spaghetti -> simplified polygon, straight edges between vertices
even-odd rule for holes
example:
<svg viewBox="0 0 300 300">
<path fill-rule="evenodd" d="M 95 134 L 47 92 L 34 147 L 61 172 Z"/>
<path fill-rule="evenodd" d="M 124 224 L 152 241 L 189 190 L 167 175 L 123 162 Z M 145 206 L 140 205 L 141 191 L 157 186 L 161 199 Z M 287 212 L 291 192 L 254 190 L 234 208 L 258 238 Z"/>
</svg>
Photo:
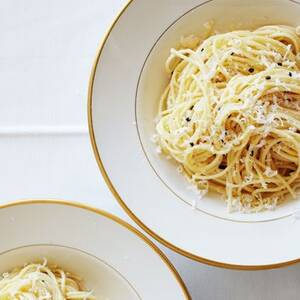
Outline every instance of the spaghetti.
<svg viewBox="0 0 300 300">
<path fill-rule="evenodd" d="M 33 300 L 35 299 L 40 300 L 44 299 L 59 300 L 73 299 L 84 300 L 90 300 L 97 299 L 92 294 L 92 292 L 84 291 L 81 285 L 80 279 L 54 266 L 49 268 L 45 260 L 44 264 L 30 264 L 22 268 L 18 268 L 9 273 L 4 273 L 0 282 L 0 300 L 8 300 L 12 299 L 17 300 Z"/>
<path fill-rule="evenodd" d="M 299 28 L 280 25 L 281 26 L 265 26 L 253 31 L 236 31 L 210 36 L 200 44 L 197 38 L 188 37 L 189 48 L 172 49 L 165 66 L 170 75 L 170 81 L 161 98 L 158 118 L 156 140 L 163 153 L 170 156 L 178 162 L 191 182 L 200 190 L 212 190 L 224 195 L 230 211 L 236 210 L 255 212 L 273 208 L 284 200 L 288 194 L 295 198 L 297 189 L 300 184 L 300 48 Z"/>
</svg>

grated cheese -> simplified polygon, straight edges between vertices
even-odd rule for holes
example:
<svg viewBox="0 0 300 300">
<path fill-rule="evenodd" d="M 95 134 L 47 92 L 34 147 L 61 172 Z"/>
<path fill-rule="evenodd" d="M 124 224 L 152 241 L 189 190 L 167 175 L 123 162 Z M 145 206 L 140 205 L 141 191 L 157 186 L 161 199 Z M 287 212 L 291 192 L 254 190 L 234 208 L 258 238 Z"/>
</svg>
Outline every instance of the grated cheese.
<svg viewBox="0 0 300 300">
<path fill-rule="evenodd" d="M 155 150 L 157 154 L 161 154 L 162 152 L 162 148 L 159 146 L 158 145 L 155 149 Z"/>
<path fill-rule="evenodd" d="M 193 49 L 199 45 L 200 41 L 199 37 L 196 36 L 192 34 L 187 36 L 182 36 L 180 39 L 180 43 L 183 48 L 188 48 Z"/>
<path fill-rule="evenodd" d="M 267 166 L 264 173 L 267 177 L 273 177 L 277 175 L 278 171 L 276 170 L 274 170 Z"/>
</svg>

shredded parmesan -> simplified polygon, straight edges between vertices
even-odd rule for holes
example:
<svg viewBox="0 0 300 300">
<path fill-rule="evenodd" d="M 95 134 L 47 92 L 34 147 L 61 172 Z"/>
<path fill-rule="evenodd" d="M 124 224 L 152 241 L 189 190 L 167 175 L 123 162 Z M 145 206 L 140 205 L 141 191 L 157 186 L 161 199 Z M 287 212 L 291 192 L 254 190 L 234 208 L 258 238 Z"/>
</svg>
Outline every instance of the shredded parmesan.
<svg viewBox="0 0 300 300">
<path fill-rule="evenodd" d="M 278 172 L 277 170 L 273 170 L 269 167 L 266 167 L 266 169 L 264 173 L 267 177 L 271 177 L 276 176 Z"/>
</svg>

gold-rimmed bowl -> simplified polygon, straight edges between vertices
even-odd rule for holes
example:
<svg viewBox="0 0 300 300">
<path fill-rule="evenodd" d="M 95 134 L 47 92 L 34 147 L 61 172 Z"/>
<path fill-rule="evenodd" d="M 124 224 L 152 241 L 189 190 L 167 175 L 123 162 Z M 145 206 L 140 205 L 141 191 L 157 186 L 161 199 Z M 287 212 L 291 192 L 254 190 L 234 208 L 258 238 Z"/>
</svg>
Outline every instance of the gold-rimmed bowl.
<svg viewBox="0 0 300 300">
<path fill-rule="evenodd" d="M 78 276 L 82 279 L 86 288 L 93 291 L 97 299 L 126 299 L 130 300 L 153 299 L 160 295 L 162 299 L 190 299 L 187 291 L 177 272 L 160 250 L 142 234 L 125 222 L 106 212 L 80 204 L 61 201 L 48 200 L 22 201 L 0 206 L 0 232 L 1 236 L 0 251 L 0 274 L 7 272 L 16 267 L 21 267 L 24 263 L 41 262 L 45 259 L 51 264 L 59 265 L 62 269 Z"/>
<path fill-rule="evenodd" d="M 154 122 L 158 109 L 159 98 L 169 79 L 164 70 L 164 63 L 168 56 L 170 48 L 176 46 L 182 35 L 203 33 L 205 23 L 213 21 L 216 30 L 222 32 L 237 29 L 249 29 L 268 24 L 287 24 L 295 26 L 300 24 L 300 4 L 293 0 L 244 1 L 234 0 L 216 0 L 158 1 L 134 0 L 129 2 L 113 24 L 98 51 L 90 81 L 88 110 L 90 134 L 95 155 L 102 174 L 116 198 L 129 215 L 146 231 L 159 241 L 174 250 L 195 260 L 222 267 L 241 269 L 262 269 L 279 267 L 299 261 L 300 246 L 295 238 L 300 233 L 300 223 L 293 221 L 299 207 L 299 201 L 288 201 L 275 210 L 256 214 L 228 213 L 225 202 L 218 197 L 208 195 L 205 200 L 199 202 L 197 209 L 192 209 L 192 203 L 196 201 L 196 195 L 191 192 L 181 174 L 177 174 L 176 165 L 155 153 L 155 146 L 150 140 L 154 132 Z"/>
</svg>

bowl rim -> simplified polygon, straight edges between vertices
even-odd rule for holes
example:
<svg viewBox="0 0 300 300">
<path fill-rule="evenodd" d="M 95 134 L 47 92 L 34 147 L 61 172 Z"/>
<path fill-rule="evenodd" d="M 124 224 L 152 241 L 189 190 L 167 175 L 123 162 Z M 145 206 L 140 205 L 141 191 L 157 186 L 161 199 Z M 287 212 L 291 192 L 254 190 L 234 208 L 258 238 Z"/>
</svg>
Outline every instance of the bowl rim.
<svg viewBox="0 0 300 300">
<path fill-rule="evenodd" d="M 111 213 L 101 209 L 80 202 L 63 200 L 59 199 L 24 199 L 10 202 L 0 205 L 0 210 L 13 207 L 25 205 L 46 204 L 52 204 L 57 205 L 68 206 L 76 208 L 85 210 L 89 212 L 97 214 L 103 217 L 107 218 L 128 230 L 132 233 L 138 238 L 145 242 L 158 256 L 171 272 L 182 291 L 185 299 L 190 300 L 192 299 L 186 286 L 183 280 L 174 266 L 167 257 L 147 236 L 131 225 L 125 221 Z"/>
<path fill-rule="evenodd" d="M 124 200 L 123 200 L 114 186 L 105 168 L 101 158 L 100 152 L 96 143 L 95 134 L 93 123 L 93 94 L 94 82 L 99 61 L 103 50 L 110 35 L 120 18 L 135 0 L 128 0 L 128 1 L 115 17 L 99 44 L 91 70 L 88 86 L 87 107 L 88 124 L 90 140 L 95 158 L 104 181 L 119 204 L 131 219 L 142 229 L 153 238 L 163 245 L 176 252 L 179 254 L 198 262 L 217 267 L 228 269 L 252 271 L 274 269 L 288 266 L 300 262 L 300 257 L 296 259 L 273 264 L 259 265 L 249 265 L 231 264 L 208 259 L 192 253 L 176 246 L 168 241 L 152 230 L 139 219 L 129 208 Z M 294 2 L 294 0 L 289 1 Z"/>
</svg>

